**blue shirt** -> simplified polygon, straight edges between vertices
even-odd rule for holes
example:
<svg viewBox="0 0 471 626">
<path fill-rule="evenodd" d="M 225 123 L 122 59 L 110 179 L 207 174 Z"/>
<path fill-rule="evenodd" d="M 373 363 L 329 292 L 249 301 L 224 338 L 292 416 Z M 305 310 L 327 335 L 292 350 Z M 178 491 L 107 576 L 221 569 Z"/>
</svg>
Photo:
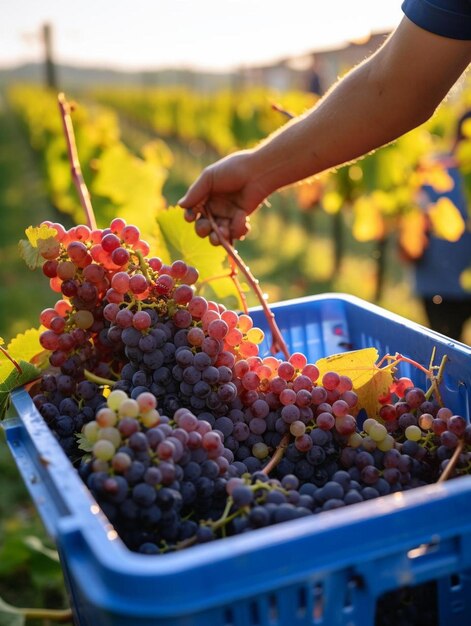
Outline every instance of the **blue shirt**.
<svg viewBox="0 0 471 626">
<path fill-rule="evenodd" d="M 432 297 L 437 294 L 451 299 L 471 299 L 471 292 L 464 290 L 460 283 L 460 276 L 462 272 L 471 266 L 471 231 L 467 229 L 457 242 L 451 242 L 430 234 L 429 243 L 423 255 L 414 265 L 415 273 L 415 286 L 417 295 Z M 454 181 L 454 188 L 446 193 L 440 193 L 428 185 L 422 188 L 427 195 L 430 202 L 435 203 L 441 196 L 451 199 L 460 212 L 466 224 L 468 220 L 468 213 L 462 177 L 458 169 L 451 167 L 447 171 Z"/>
<path fill-rule="evenodd" d="M 471 0 L 404 0 L 402 7 L 403 12 L 413 23 L 422 28 L 435 34 L 454 39 L 467 40 L 471 40 Z"/>
</svg>

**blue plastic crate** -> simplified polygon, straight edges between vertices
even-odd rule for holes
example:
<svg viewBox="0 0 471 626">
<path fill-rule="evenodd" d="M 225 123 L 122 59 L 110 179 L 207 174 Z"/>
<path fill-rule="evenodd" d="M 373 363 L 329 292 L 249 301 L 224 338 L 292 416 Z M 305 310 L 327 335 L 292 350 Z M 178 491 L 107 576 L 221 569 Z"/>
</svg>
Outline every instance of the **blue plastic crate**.
<svg viewBox="0 0 471 626">
<path fill-rule="evenodd" d="M 373 626 L 378 598 L 390 590 L 432 581 L 436 587 L 439 626 L 468 626 L 471 622 L 471 476 L 395 494 L 173 553 L 153 557 L 130 552 L 120 541 L 24 391 L 14 392 L 13 401 L 18 417 L 4 422 L 9 447 L 46 527 L 58 548 L 77 624 L 81 626 Z M 376 346 L 380 355 L 398 352 L 428 365 L 434 349 L 437 364 L 445 353 L 448 357 L 442 392 L 446 405 L 469 418 L 471 397 L 471 348 L 356 298 L 334 293 L 276 304 L 271 307 L 291 351 L 303 351 L 311 361 L 345 350 Z M 403 362 L 399 374 L 411 377 L 416 384 L 425 384 L 423 373 Z M 251 311 L 256 324 L 266 329 L 266 321 L 260 308 Z"/>
</svg>

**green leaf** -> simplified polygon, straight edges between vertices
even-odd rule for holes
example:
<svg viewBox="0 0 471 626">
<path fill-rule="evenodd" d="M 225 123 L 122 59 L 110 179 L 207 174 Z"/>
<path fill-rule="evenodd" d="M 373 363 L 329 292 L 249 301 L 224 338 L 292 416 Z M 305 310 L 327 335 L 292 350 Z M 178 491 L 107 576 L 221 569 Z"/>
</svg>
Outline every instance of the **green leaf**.
<svg viewBox="0 0 471 626">
<path fill-rule="evenodd" d="M 210 286 L 219 300 L 236 297 L 236 302 L 240 302 L 239 294 L 232 280 L 220 277 L 228 273 L 227 252 L 220 246 L 213 246 L 208 239 L 199 237 L 194 230 L 194 226 L 185 221 L 183 210 L 178 207 L 172 207 L 159 213 L 157 219 L 161 231 L 172 260 L 180 259 L 198 269 L 200 281 L 210 281 Z"/>
<path fill-rule="evenodd" d="M 3 418 L 8 408 L 9 404 L 10 395 L 13 390 L 26 384 L 39 377 L 40 371 L 37 367 L 32 364 L 20 359 L 19 364 L 22 370 L 21 374 L 15 367 L 7 376 L 4 380 L 0 382 L 0 419 Z"/>
<path fill-rule="evenodd" d="M 39 328 L 31 328 L 22 333 L 20 333 L 13 338 L 9 343 L 7 347 L 7 351 L 14 359 L 19 360 L 31 361 L 31 360 L 44 351 L 39 341 L 39 337 L 43 331 Z"/>
<path fill-rule="evenodd" d="M 93 445 L 87 438 L 84 433 L 80 433 L 76 435 L 78 444 L 78 448 L 86 452 L 91 452 L 93 448 Z"/>
<path fill-rule="evenodd" d="M 207 239 L 203 239 L 196 234 L 194 227 L 185 220 L 183 210 L 177 207 L 171 207 L 167 210 L 160 212 L 157 218 L 158 223 L 171 256 L 172 260 L 180 259 L 198 269 L 201 280 L 206 280 L 211 277 L 222 274 L 228 271 L 226 264 L 227 254 L 221 246 L 212 246 Z"/>
<path fill-rule="evenodd" d="M 25 618 L 22 614 L 20 609 L 11 605 L 6 602 L 0 597 L 0 626 L 24 626 L 25 622 Z"/>
<path fill-rule="evenodd" d="M 20 258 L 22 258 L 30 269 L 34 270 L 41 266 L 44 260 L 42 257 L 38 248 L 32 246 L 28 240 L 20 240 L 18 244 L 19 254 Z"/>
<path fill-rule="evenodd" d="M 57 233 L 56 229 L 48 226 L 41 226 L 37 227 L 29 226 L 25 232 L 27 240 L 20 240 L 18 245 L 20 257 L 25 261 L 29 268 L 34 270 L 39 267 L 44 263 L 44 259 L 41 255 L 42 251 L 49 248 L 52 245 L 58 245 L 55 239 Z"/>
<path fill-rule="evenodd" d="M 29 242 L 33 247 L 37 248 L 41 248 L 44 244 L 46 242 L 53 239 L 57 236 L 57 230 L 48 226 L 45 225 L 36 227 L 30 226 L 24 231 L 27 237 Z"/>
</svg>

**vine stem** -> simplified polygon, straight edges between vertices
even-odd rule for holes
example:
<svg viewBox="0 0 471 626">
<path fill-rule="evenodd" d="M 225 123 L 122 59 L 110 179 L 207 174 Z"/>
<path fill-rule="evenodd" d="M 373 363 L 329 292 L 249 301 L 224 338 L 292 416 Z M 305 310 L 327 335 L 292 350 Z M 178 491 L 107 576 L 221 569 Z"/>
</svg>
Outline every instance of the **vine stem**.
<svg viewBox="0 0 471 626">
<path fill-rule="evenodd" d="M 236 266 L 241 270 L 257 297 L 262 307 L 272 334 L 272 344 L 271 349 L 273 353 L 282 352 L 288 361 L 290 355 L 286 344 L 276 323 L 274 313 L 269 309 L 258 282 L 254 277 L 240 256 L 228 240 L 224 236 L 211 213 L 206 206 L 204 210 L 212 228 L 218 236 L 221 244 Z"/>
<path fill-rule="evenodd" d="M 21 367 L 17 361 L 9 354 L 7 350 L 5 350 L 1 345 L 0 347 L 0 352 L 2 352 L 11 362 L 18 371 L 20 375 L 24 372 L 23 371 Z"/>
<path fill-rule="evenodd" d="M 230 256 L 230 261 L 231 269 L 230 276 L 235 286 L 238 291 L 239 295 L 242 305 L 243 312 L 248 315 L 248 309 L 247 300 L 245 295 L 240 284 L 238 277 L 237 267 L 233 258 Z"/>
<path fill-rule="evenodd" d="M 283 457 L 286 449 L 288 445 L 290 438 L 290 434 L 286 433 L 281 440 L 274 454 L 267 465 L 261 470 L 263 474 L 268 476 L 271 471 L 276 467 Z"/>
<path fill-rule="evenodd" d="M 70 106 L 65 97 L 64 93 L 58 93 L 58 101 L 67 147 L 68 156 L 71 169 L 72 178 L 78 193 L 81 205 L 85 212 L 87 225 L 93 230 L 97 228 L 97 224 L 90 197 L 90 194 L 84 180 L 80 165 L 73 126 L 70 114 Z"/>
<path fill-rule="evenodd" d="M 63 623 L 71 621 L 73 616 L 71 609 L 58 610 L 50 609 L 28 608 L 20 608 L 14 607 L 16 613 L 28 620 L 47 620 L 51 622 Z"/>
<path fill-rule="evenodd" d="M 446 481 L 451 475 L 457 463 L 459 457 L 464 447 L 464 440 L 460 439 L 456 448 L 452 456 L 445 469 L 442 473 L 437 481 L 439 483 Z"/>
</svg>

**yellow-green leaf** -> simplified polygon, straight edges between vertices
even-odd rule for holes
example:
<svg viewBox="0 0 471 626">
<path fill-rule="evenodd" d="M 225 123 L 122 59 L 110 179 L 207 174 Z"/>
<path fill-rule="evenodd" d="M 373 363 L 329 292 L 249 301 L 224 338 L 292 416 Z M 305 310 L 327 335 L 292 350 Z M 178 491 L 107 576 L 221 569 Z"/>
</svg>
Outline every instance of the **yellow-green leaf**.
<svg viewBox="0 0 471 626">
<path fill-rule="evenodd" d="M 459 278 L 460 283 L 463 289 L 467 291 L 471 292 L 471 267 L 467 267 L 461 274 Z"/>
<path fill-rule="evenodd" d="M 31 245 L 31 243 L 27 240 L 20 240 L 18 245 L 19 253 L 20 258 L 22 258 L 30 269 L 34 270 L 41 266 L 44 260 L 41 256 L 40 252 L 38 248 Z"/>
<path fill-rule="evenodd" d="M 376 348 L 372 347 L 329 356 L 318 360 L 316 364 L 319 369 L 321 379 L 326 372 L 333 371 L 351 378 L 354 391 L 358 394 L 359 401 L 356 412 L 363 407 L 369 417 L 376 418 L 379 401 L 378 400 L 388 392 L 393 379 L 391 371 L 388 367 L 380 368 L 376 365 L 379 357 Z"/>
<path fill-rule="evenodd" d="M 11 356 L 17 360 L 21 360 L 29 361 L 43 351 L 43 349 L 39 341 L 39 338 L 44 329 L 36 328 L 31 328 L 17 335 L 8 343 L 7 350 Z"/>
<path fill-rule="evenodd" d="M 29 226 L 25 231 L 28 240 L 31 245 L 36 248 L 39 247 L 41 240 L 45 240 L 56 237 L 57 233 L 56 229 L 45 225 L 37 227 Z"/>
<path fill-rule="evenodd" d="M 227 254 L 222 246 L 213 246 L 208 239 L 203 239 L 197 235 L 192 224 L 185 221 L 183 209 L 176 207 L 171 207 L 167 210 L 159 213 L 157 220 L 164 239 L 171 256 L 172 260 L 181 259 L 198 269 L 200 280 L 210 282 L 211 286 L 218 297 L 235 296 L 239 300 L 237 291 L 234 285 L 230 286 L 227 281 L 215 281 L 209 280 L 229 273 Z M 218 292 L 218 283 L 220 282 L 221 296 Z"/>
<path fill-rule="evenodd" d="M 32 328 L 18 335 L 9 342 L 6 350 L 13 360 L 20 362 L 30 362 L 39 369 L 43 369 L 49 365 L 48 358 L 50 353 L 44 350 L 39 342 L 39 337 L 43 329 L 39 328 Z M 4 352 L 0 351 L 0 383 L 4 382 L 15 368 L 13 362 L 8 358 Z"/>
<path fill-rule="evenodd" d="M 380 209 L 372 197 L 364 196 L 356 201 L 354 207 L 354 220 L 352 230 L 353 235 L 357 241 L 365 242 L 379 240 L 383 238 L 385 233 L 385 226 L 383 217 Z"/>
<path fill-rule="evenodd" d="M 425 216 L 419 208 L 409 211 L 400 217 L 399 226 L 399 244 L 401 249 L 408 259 L 413 260 L 419 259 L 423 254 L 428 242 L 427 235 L 427 221 Z"/>
<path fill-rule="evenodd" d="M 466 226 L 462 216 L 459 210 L 449 198 L 440 198 L 435 204 L 430 206 L 428 211 L 432 225 L 433 231 L 436 236 L 452 242 L 458 241 L 462 235 Z"/>
<path fill-rule="evenodd" d="M 30 363 L 22 360 L 19 360 L 19 365 L 21 369 L 21 373 L 14 367 L 12 371 L 0 383 L 0 420 L 5 414 L 9 405 L 10 394 L 13 390 L 26 384 L 34 380 L 40 376 L 40 370 Z"/>
</svg>

